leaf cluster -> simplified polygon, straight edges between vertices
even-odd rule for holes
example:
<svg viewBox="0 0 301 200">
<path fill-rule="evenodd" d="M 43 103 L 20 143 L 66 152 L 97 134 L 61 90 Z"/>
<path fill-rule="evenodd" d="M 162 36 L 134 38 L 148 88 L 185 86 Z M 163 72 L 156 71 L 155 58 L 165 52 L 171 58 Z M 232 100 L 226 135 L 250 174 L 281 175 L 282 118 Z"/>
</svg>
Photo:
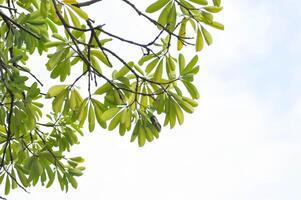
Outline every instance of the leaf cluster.
<svg viewBox="0 0 301 200">
<path fill-rule="evenodd" d="M 127 0 L 119 0 L 158 29 L 158 33 L 146 44 L 130 40 L 107 30 L 105 26 L 96 24 L 89 16 L 84 7 L 93 5 L 101 0 L 93 0 L 79 3 L 75 0 L 21 0 L 9 1 L 0 0 L 0 183 L 3 183 L 6 195 L 13 189 L 18 188 L 26 189 L 39 183 L 49 188 L 57 179 L 62 190 L 68 191 L 70 186 L 77 188 L 76 177 L 81 176 L 85 168 L 82 165 L 84 159 L 80 157 L 69 157 L 68 153 L 74 145 L 79 144 L 79 136 L 83 136 L 84 126 L 92 133 L 98 126 L 109 131 L 117 131 L 122 136 L 129 134 L 131 142 L 137 141 L 140 147 L 159 138 L 164 126 L 175 127 L 184 123 L 185 113 L 192 114 L 198 105 L 197 100 L 200 96 L 194 80 L 200 69 L 198 53 L 192 57 L 185 56 L 183 52 L 173 53 L 173 49 L 181 50 L 185 47 L 192 46 L 196 53 L 203 50 L 204 44 L 211 45 L 213 40 L 208 28 L 212 27 L 223 30 L 225 26 L 214 20 L 214 15 L 222 10 L 221 0 L 213 0 L 211 4 L 206 0 L 157 0 L 147 7 L 145 12 L 138 9 L 134 4 Z M 109 46 L 111 40 L 119 41 L 121 45 L 130 45 L 143 50 L 139 58 L 125 59 Z M 36 53 L 47 56 L 45 68 L 49 74 L 34 74 L 33 69 L 38 66 L 28 66 L 27 61 Z M 43 76 L 48 76 L 58 82 L 54 86 L 44 82 Z M 154 19 L 156 13 L 158 18 Z"/>
</svg>

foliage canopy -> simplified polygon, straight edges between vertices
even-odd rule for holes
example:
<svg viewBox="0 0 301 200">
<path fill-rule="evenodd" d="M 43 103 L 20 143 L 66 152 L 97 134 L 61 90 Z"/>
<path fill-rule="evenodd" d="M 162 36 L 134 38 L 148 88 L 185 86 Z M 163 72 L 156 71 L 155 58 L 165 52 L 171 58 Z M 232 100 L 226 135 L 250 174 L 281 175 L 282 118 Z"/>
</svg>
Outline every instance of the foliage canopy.
<svg viewBox="0 0 301 200">
<path fill-rule="evenodd" d="M 85 124 L 91 133 L 97 125 L 111 131 L 117 129 L 121 136 L 130 133 L 132 142 L 137 140 L 140 147 L 158 138 L 162 125 L 173 127 L 184 122 L 184 113 L 192 113 L 198 104 L 199 93 L 192 81 L 199 70 L 198 55 L 188 59 L 181 53 L 173 55 L 170 50 L 175 47 L 179 51 L 185 46 L 194 48 L 196 53 L 204 49 L 204 45 L 212 45 L 212 37 L 207 28 L 211 27 L 223 30 L 224 26 L 214 20 L 213 14 L 222 11 L 221 0 L 213 0 L 211 4 L 206 0 L 158 0 L 149 5 L 144 12 L 127 0 L 119 0 L 158 29 L 158 34 L 148 43 L 144 44 L 124 38 L 107 30 L 104 25 L 96 25 L 85 10 L 85 6 L 90 6 L 102 0 L 94 0 L 79 2 L 72 0 L 0 0 L 0 156 L 0 182 L 4 187 L 6 196 L 13 189 L 20 187 L 24 190 L 30 186 L 34 186 L 39 182 L 49 188 L 57 178 L 62 190 L 68 191 L 68 186 L 77 187 L 76 177 L 82 175 L 84 168 L 81 164 L 85 160 L 80 157 L 67 157 L 66 153 L 70 151 L 71 146 L 79 143 L 78 135 L 83 135 L 82 129 Z M 47 92 L 42 92 L 45 88 L 39 74 L 34 74 L 26 63 L 35 52 L 48 55 L 46 67 L 51 78 L 59 80 L 60 84 L 51 86 Z M 123 44 L 132 45 L 142 49 L 141 60 L 127 60 L 110 48 L 110 40 L 116 40 Z M 86 85 L 79 85 L 79 81 L 84 81 Z M 87 95 L 83 95 L 82 90 L 87 91 Z M 80 70 L 80 75 L 73 75 Z M 51 103 L 52 109 L 47 109 Z M 157 13 L 158 19 L 153 18 Z"/>
</svg>

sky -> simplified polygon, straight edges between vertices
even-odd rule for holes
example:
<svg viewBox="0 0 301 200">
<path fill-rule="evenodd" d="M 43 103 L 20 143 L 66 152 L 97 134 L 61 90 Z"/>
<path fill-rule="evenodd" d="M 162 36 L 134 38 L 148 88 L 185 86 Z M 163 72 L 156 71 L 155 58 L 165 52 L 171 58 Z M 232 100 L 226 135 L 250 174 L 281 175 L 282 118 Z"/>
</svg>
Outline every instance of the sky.
<svg viewBox="0 0 301 200">
<path fill-rule="evenodd" d="M 301 66 L 300 62 L 301 40 L 300 1 L 294 0 L 282 1 L 278 0 L 272 1 L 230 0 L 223 2 L 224 12 L 217 18 L 227 26 L 225 32 L 214 31 L 214 44 L 202 53 L 201 60 L 202 69 L 196 79 L 197 85 L 202 96 L 199 102 L 199 106 L 194 114 L 186 116 L 184 125 L 171 130 L 164 128 L 160 139 L 139 149 L 136 144 L 129 143 L 129 137 L 121 137 L 115 132 L 98 129 L 93 133 L 81 138 L 81 145 L 74 147 L 73 153 L 86 158 L 86 172 L 79 180 L 79 188 L 66 194 L 61 192 L 58 185 L 48 189 L 38 187 L 30 189 L 30 195 L 20 190 L 14 191 L 8 198 L 13 200 L 18 199 L 26 200 L 51 199 L 68 200 L 97 199 L 114 200 L 118 199 L 143 200 L 163 199 L 168 200 L 202 200 L 299 200 L 301 196 L 301 122 L 301 78 Z M 100 2 L 90 10 L 92 18 L 106 22 L 107 29 L 130 38 L 147 40 L 154 30 L 142 26 L 146 23 L 141 18 L 127 14 L 130 10 L 118 0 Z M 133 53 L 123 46 L 118 46 L 118 51 L 130 57 Z M 146 6 L 144 1 L 133 0 L 141 10 Z"/>
</svg>

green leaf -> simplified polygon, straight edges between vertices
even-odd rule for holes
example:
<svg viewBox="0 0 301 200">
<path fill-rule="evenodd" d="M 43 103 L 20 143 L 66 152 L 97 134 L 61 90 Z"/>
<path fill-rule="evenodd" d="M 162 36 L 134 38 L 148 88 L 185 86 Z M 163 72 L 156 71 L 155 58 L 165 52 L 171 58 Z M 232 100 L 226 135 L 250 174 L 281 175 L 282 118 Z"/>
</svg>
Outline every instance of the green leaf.
<svg viewBox="0 0 301 200">
<path fill-rule="evenodd" d="M 48 91 L 46 95 L 46 98 L 56 97 L 58 95 L 64 90 L 66 89 L 67 85 L 55 85 L 57 86 L 52 86 Z"/>
<path fill-rule="evenodd" d="M 213 0 L 214 5 L 219 7 L 221 4 L 221 0 Z"/>
<path fill-rule="evenodd" d="M 106 123 L 102 118 L 103 113 L 102 104 L 96 100 L 94 99 L 93 98 L 92 102 L 94 106 L 94 110 L 96 118 L 98 123 L 101 127 L 105 128 L 107 127 Z"/>
<path fill-rule="evenodd" d="M 189 113 L 193 113 L 194 111 L 193 107 L 188 103 L 182 100 L 179 100 L 178 102 L 181 107 L 185 112 Z"/>
<path fill-rule="evenodd" d="M 69 169 L 69 173 L 74 176 L 82 176 L 83 174 L 83 172 L 79 169 Z"/>
<path fill-rule="evenodd" d="M 224 25 L 218 22 L 214 22 L 211 24 L 209 25 L 215 28 L 220 30 L 224 30 Z"/>
<path fill-rule="evenodd" d="M 147 65 L 146 70 L 145 70 L 148 75 L 154 68 L 158 63 L 159 62 L 159 58 L 155 58 L 154 60 Z"/>
<path fill-rule="evenodd" d="M 185 17 L 182 21 L 179 31 L 179 38 L 177 42 L 177 49 L 180 50 L 182 49 L 184 45 L 184 41 L 186 36 L 186 30 L 187 20 Z"/>
<path fill-rule="evenodd" d="M 77 189 L 78 185 L 78 184 L 75 178 L 74 177 L 69 175 L 70 176 L 67 176 L 68 179 L 70 183 L 74 189 Z"/>
<path fill-rule="evenodd" d="M 118 108 L 114 107 L 116 108 L 112 108 L 108 110 L 103 113 L 102 118 L 104 121 L 107 121 L 113 118 L 121 109 L 122 108 Z"/>
<path fill-rule="evenodd" d="M 70 17 L 71 17 L 71 20 L 74 26 L 78 28 L 81 28 L 81 25 L 79 20 L 75 14 L 69 9 L 68 9 Z"/>
<path fill-rule="evenodd" d="M 165 6 L 165 7 L 159 16 L 158 20 L 157 20 L 158 22 L 161 26 L 159 26 L 158 24 L 158 28 L 161 29 L 163 28 L 161 27 L 162 25 L 164 28 L 166 24 L 167 24 L 169 16 L 169 14 L 173 5 L 173 4 L 171 1 L 170 4 L 169 2 L 167 6 Z"/>
<path fill-rule="evenodd" d="M 191 2 L 201 5 L 208 5 L 208 1 L 206 0 L 188 0 Z"/>
<path fill-rule="evenodd" d="M 174 105 L 176 112 L 177 118 L 180 125 L 182 125 L 184 122 L 184 114 L 182 110 L 179 105 L 175 102 L 174 101 Z"/>
<path fill-rule="evenodd" d="M 87 20 L 89 19 L 87 18 L 89 18 L 87 13 L 80 8 L 76 7 L 72 5 L 69 5 L 82 19 Z"/>
<path fill-rule="evenodd" d="M 141 66 L 146 62 L 153 58 L 155 56 L 152 54 L 147 54 L 149 55 L 144 55 L 138 62 L 139 65 Z"/>
<path fill-rule="evenodd" d="M 119 132 L 120 136 L 124 136 L 126 132 L 126 128 L 124 124 L 121 123 L 119 127 Z"/>
<path fill-rule="evenodd" d="M 49 54 L 49 56 L 50 58 L 46 64 L 47 70 L 49 70 L 49 71 L 54 69 L 58 64 L 59 63 L 61 62 L 64 56 L 68 53 L 67 50 L 68 49 L 62 49 L 62 46 L 57 52 L 51 55 L 51 58 Z"/>
<path fill-rule="evenodd" d="M 182 76 L 185 66 L 185 59 L 184 55 L 180 53 L 178 58 L 179 66 L 179 72 Z"/>
<path fill-rule="evenodd" d="M 67 94 L 67 90 L 63 90 L 60 94 L 56 96 L 52 104 L 53 111 L 56 113 L 57 113 L 61 112 L 64 100 L 65 100 Z"/>
<path fill-rule="evenodd" d="M 126 118 L 124 122 L 125 126 L 125 128 L 129 130 L 131 127 L 132 112 L 130 109 L 127 109 L 126 116 Z"/>
<path fill-rule="evenodd" d="M 122 112 L 120 112 L 116 115 L 115 116 L 111 121 L 109 125 L 108 130 L 111 131 L 115 129 L 120 122 Z"/>
<path fill-rule="evenodd" d="M 60 187 L 63 192 L 64 188 L 64 183 L 62 175 L 58 172 L 60 171 L 57 171 L 57 176 L 60 186 Z"/>
<path fill-rule="evenodd" d="M 129 67 L 133 67 L 134 63 L 132 62 L 131 62 L 126 65 L 128 66 L 124 66 L 115 74 L 114 78 L 117 79 L 124 76 L 130 71 Z"/>
<path fill-rule="evenodd" d="M 95 115 L 94 110 L 92 104 L 90 104 L 89 111 L 88 119 L 89 125 L 89 131 L 92 132 L 94 130 L 95 126 Z"/>
<path fill-rule="evenodd" d="M 66 42 L 64 41 L 50 41 L 52 42 L 48 42 L 44 44 L 44 47 L 47 48 L 57 47 L 61 45 L 61 46 L 65 46 L 66 44 Z"/>
<path fill-rule="evenodd" d="M 17 169 L 17 172 L 19 179 L 24 187 L 28 187 L 29 184 L 28 181 L 27 177 L 25 175 L 21 170 Z"/>
<path fill-rule="evenodd" d="M 196 54 L 187 65 L 182 74 L 185 74 L 190 73 L 190 72 L 197 63 L 198 61 L 198 57 Z"/>
<path fill-rule="evenodd" d="M 177 13 L 175 4 L 173 2 L 173 4 L 170 11 L 167 22 L 167 26 L 168 30 L 173 31 L 174 31 L 175 27 L 176 27 L 177 19 Z"/>
<path fill-rule="evenodd" d="M 138 134 L 140 127 L 141 120 L 138 120 L 137 123 L 136 123 L 132 133 L 130 142 L 134 142 L 138 136 Z"/>
<path fill-rule="evenodd" d="M 138 65 L 134 64 L 134 67 L 140 74 L 144 75 L 144 70 L 141 69 Z"/>
<path fill-rule="evenodd" d="M 198 28 L 197 32 L 196 47 L 196 51 L 198 52 L 202 50 L 204 46 L 203 36 L 199 28 Z"/>
<path fill-rule="evenodd" d="M 181 98 L 192 106 L 195 107 L 199 106 L 198 105 L 198 102 L 197 102 L 192 99 L 185 97 Z"/>
<path fill-rule="evenodd" d="M 91 50 L 91 55 L 96 57 L 103 63 L 109 67 L 113 67 L 112 66 L 106 55 L 101 51 L 97 50 Z"/>
<path fill-rule="evenodd" d="M 105 84 L 98 88 L 94 93 L 94 94 L 99 95 L 101 95 L 107 92 L 112 89 L 112 87 L 110 83 L 105 83 Z"/>
<path fill-rule="evenodd" d="M 207 45 L 211 45 L 213 42 L 213 40 L 211 35 L 202 25 L 201 29 L 204 36 L 205 40 L 207 44 Z"/>
<path fill-rule="evenodd" d="M 162 79 L 163 69 L 163 63 L 164 65 L 163 59 L 162 59 L 159 64 L 154 74 L 154 77 L 155 81 L 160 81 Z"/>
<path fill-rule="evenodd" d="M 121 123 L 124 124 L 126 123 L 127 119 L 127 109 L 122 110 L 124 111 L 120 111 L 122 112 L 121 115 Z"/>
<path fill-rule="evenodd" d="M 149 13 L 153 13 L 159 10 L 167 4 L 170 0 L 158 0 L 152 4 L 151 5 L 147 7 L 146 12 Z"/>
<path fill-rule="evenodd" d="M 222 11 L 223 7 L 213 6 L 206 6 L 208 7 L 203 7 L 203 9 L 207 10 L 209 12 L 213 13 L 217 13 L 221 11 Z"/>
<path fill-rule="evenodd" d="M 5 175 L 3 172 L 2 175 L 0 177 L 0 185 L 2 183 Z"/>
<path fill-rule="evenodd" d="M 55 178 L 55 174 L 49 166 L 47 166 L 46 169 L 49 179 L 48 184 L 47 182 L 46 188 L 49 188 L 53 183 Z"/>
<path fill-rule="evenodd" d="M 8 195 L 10 191 L 11 186 L 9 177 L 8 174 L 6 178 L 5 189 L 5 195 Z"/>
<path fill-rule="evenodd" d="M 32 157 L 32 159 L 31 159 L 29 164 L 30 168 L 30 176 L 33 180 L 38 179 L 41 174 L 42 174 L 43 170 L 43 168 L 38 157 Z"/>
<path fill-rule="evenodd" d="M 170 79 L 172 80 L 176 78 L 176 70 L 175 72 L 176 66 L 174 62 L 172 57 L 170 56 L 166 58 L 166 71 L 169 78 Z"/>
<path fill-rule="evenodd" d="M 71 160 L 78 163 L 82 163 L 86 160 L 84 158 L 80 157 L 74 157 L 69 159 Z"/>
<path fill-rule="evenodd" d="M 87 118 L 88 108 L 88 99 L 85 99 L 82 104 L 81 107 L 78 118 L 80 128 L 81 127 L 82 127 L 85 122 L 86 118 Z"/>
<path fill-rule="evenodd" d="M 148 127 L 144 126 L 144 128 L 145 136 L 148 142 L 152 142 L 154 140 L 154 136 L 151 129 Z"/>
<path fill-rule="evenodd" d="M 171 129 L 174 128 L 174 127 L 176 123 L 176 114 L 175 101 L 171 98 L 170 97 L 169 104 L 169 110 L 168 114 L 169 114 L 170 127 Z"/>
<path fill-rule="evenodd" d="M 12 189 L 16 189 L 18 186 L 16 180 L 16 176 L 15 171 L 16 170 L 12 169 L 11 176 L 13 177 L 12 180 Z"/>
<path fill-rule="evenodd" d="M 188 82 L 183 82 L 188 91 L 193 99 L 198 99 L 200 97 L 199 93 L 197 89 L 192 83 Z"/>
<path fill-rule="evenodd" d="M 69 101 L 70 107 L 73 111 L 74 110 L 76 109 L 78 105 L 76 95 L 76 90 L 72 90 L 71 93 Z"/>
<path fill-rule="evenodd" d="M 138 143 L 139 147 L 143 147 L 145 144 L 146 140 L 146 136 L 144 131 L 142 127 L 140 126 L 138 130 Z"/>
<path fill-rule="evenodd" d="M 48 14 L 48 1 L 46 0 L 41 0 L 40 8 L 40 12 L 43 17 L 46 18 L 47 18 Z"/>
<path fill-rule="evenodd" d="M 145 110 L 147 108 L 148 104 L 148 97 L 144 95 L 141 96 L 140 105 L 141 105 L 140 109 Z M 147 93 L 146 87 L 143 87 L 142 93 L 145 94 Z"/>
</svg>

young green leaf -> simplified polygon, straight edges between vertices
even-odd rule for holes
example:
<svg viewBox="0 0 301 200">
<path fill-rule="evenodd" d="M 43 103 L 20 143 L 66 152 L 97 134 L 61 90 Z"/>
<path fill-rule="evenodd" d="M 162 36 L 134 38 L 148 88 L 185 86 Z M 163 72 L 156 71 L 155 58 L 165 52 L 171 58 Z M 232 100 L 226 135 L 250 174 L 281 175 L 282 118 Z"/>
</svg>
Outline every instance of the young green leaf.
<svg viewBox="0 0 301 200">
<path fill-rule="evenodd" d="M 139 147 L 143 147 L 145 144 L 146 140 L 146 136 L 144 131 L 142 127 L 140 125 L 140 127 L 138 131 L 138 143 Z"/>
<path fill-rule="evenodd" d="M 92 102 L 94 106 L 94 110 L 96 118 L 98 123 L 102 128 L 106 128 L 107 127 L 106 123 L 103 119 L 102 117 L 103 113 L 103 111 L 102 104 L 96 100 L 94 99 L 93 98 Z"/>
<path fill-rule="evenodd" d="M 162 79 L 163 69 L 163 63 L 164 65 L 163 59 L 162 59 L 159 64 L 154 74 L 154 77 L 155 81 L 160 81 Z"/>
<path fill-rule="evenodd" d="M 198 99 L 200 97 L 199 93 L 197 89 L 192 83 L 188 82 L 183 82 L 188 91 L 193 99 Z"/>
<path fill-rule="evenodd" d="M 215 28 L 220 30 L 224 30 L 224 25 L 218 22 L 211 22 L 213 23 L 209 25 Z"/>
<path fill-rule="evenodd" d="M 28 181 L 27 177 L 25 175 L 21 170 L 17 169 L 17 173 L 20 181 L 24 187 L 28 187 L 29 184 Z"/>
<path fill-rule="evenodd" d="M 67 85 L 55 85 L 57 86 L 52 86 L 48 91 L 46 95 L 46 99 L 47 98 L 55 97 L 59 94 L 65 89 L 66 89 Z"/>
<path fill-rule="evenodd" d="M 97 50 L 91 50 L 91 55 L 96 57 L 103 63 L 109 67 L 113 67 L 112 66 L 106 55 L 101 51 Z"/>
<path fill-rule="evenodd" d="M 202 50 L 204 45 L 203 36 L 199 28 L 198 28 L 197 32 L 196 47 L 196 51 L 198 52 Z"/>
<path fill-rule="evenodd" d="M 214 5 L 219 7 L 221 4 L 221 0 L 213 0 Z"/>
<path fill-rule="evenodd" d="M 80 8 L 76 7 L 72 5 L 68 5 L 84 20 L 88 20 L 88 18 L 89 18 L 87 13 Z"/>
<path fill-rule="evenodd" d="M 157 20 L 160 25 L 157 26 L 159 27 L 157 28 L 162 29 L 162 25 L 164 28 L 166 24 L 167 24 L 169 16 L 169 14 L 171 11 L 172 5 L 173 7 L 173 2 L 171 2 L 167 4 L 168 5 L 164 7 L 166 8 L 164 8 L 159 16 L 158 20 Z"/>
<path fill-rule="evenodd" d="M 90 104 L 89 111 L 88 120 L 89 124 L 88 122 L 89 126 L 88 124 L 89 127 L 89 131 L 92 132 L 94 130 L 95 126 L 95 116 L 94 109 L 92 104 Z"/>
<path fill-rule="evenodd" d="M 147 65 L 146 70 L 145 70 L 148 75 L 154 68 L 158 63 L 159 62 L 159 58 L 155 58 L 154 60 Z"/>
<path fill-rule="evenodd" d="M 79 125 L 81 128 L 85 122 L 85 121 L 87 117 L 88 109 L 88 99 L 85 99 L 82 104 L 81 107 L 78 117 Z"/>
<path fill-rule="evenodd" d="M 207 44 L 207 45 L 211 45 L 213 42 L 213 40 L 211 35 L 202 25 L 201 29 L 204 36 L 205 40 Z"/>
<path fill-rule="evenodd" d="M 179 37 L 177 43 L 177 49 L 180 50 L 182 49 L 184 45 L 184 41 L 186 36 L 186 30 L 187 20 L 185 17 L 182 21 L 181 26 L 180 24 L 179 35 L 178 33 Z"/>
<path fill-rule="evenodd" d="M 179 72 L 182 76 L 185 66 L 185 59 L 184 55 L 180 53 L 178 58 L 179 66 Z"/>
<path fill-rule="evenodd" d="M 120 122 L 122 112 L 119 112 L 116 116 L 115 114 L 115 118 L 114 116 L 110 123 L 108 129 L 110 131 L 114 130 Z"/>
<path fill-rule="evenodd" d="M 190 72 L 197 63 L 198 61 L 198 57 L 196 54 L 187 65 L 184 70 L 182 74 L 185 74 L 190 73 Z"/>
<path fill-rule="evenodd" d="M 173 31 L 174 31 L 175 28 L 177 23 L 177 15 L 176 6 L 174 2 L 173 4 L 170 11 L 167 22 L 167 26 L 168 30 Z"/>
<path fill-rule="evenodd" d="M 110 89 L 111 91 L 112 85 L 108 83 L 106 83 L 100 87 L 96 90 L 94 94 L 99 95 L 101 95 L 109 91 Z"/>
<path fill-rule="evenodd" d="M 194 112 L 194 108 L 188 103 L 182 100 L 178 101 L 178 102 L 180 106 L 185 112 L 189 113 L 193 113 Z"/>
<path fill-rule="evenodd" d="M 74 14 L 72 10 L 68 9 L 70 17 L 71 17 L 71 20 L 74 26 L 78 28 L 81 28 L 81 25 L 79 20 L 75 14 Z"/>
<path fill-rule="evenodd" d="M 170 0 L 158 0 L 152 4 L 151 5 L 147 7 L 146 12 L 151 13 L 153 13 L 159 10 L 167 4 Z"/>
<path fill-rule="evenodd" d="M 10 181 L 10 179 L 8 175 L 7 175 L 6 179 L 5 188 L 5 195 L 8 195 L 10 191 L 11 186 Z"/>
<path fill-rule="evenodd" d="M 64 91 L 60 91 L 62 92 L 56 96 L 52 104 L 53 111 L 56 113 L 57 113 L 61 112 L 63 104 L 65 100 L 67 94 L 67 90 L 62 90 Z"/>
<path fill-rule="evenodd" d="M 154 136 L 151 129 L 149 127 L 145 126 L 144 128 L 145 134 L 145 136 L 148 142 L 152 142 L 154 140 Z"/>
<path fill-rule="evenodd" d="M 174 127 L 176 123 L 176 114 L 175 101 L 171 98 L 170 97 L 169 104 L 169 110 L 168 114 L 169 114 L 170 127 L 171 129 L 174 128 Z"/>
<path fill-rule="evenodd" d="M 111 108 L 103 113 L 102 118 L 104 121 L 107 121 L 113 118 L 121 109 L 122 108 L 118 108 L 114 107 L 116 108 Z"/>
<path fill-rule="evenodd" d="M 208 5 L 208 1 L 206 0 L 188 0 L 191 2 L 201 5 Z"/>
<path fill-rule="evenodd" d="M 78 184 L 75 178 L 74 177 L 69 175 L 70 176 L 67 176 L 68 179 L 70 183 L 74 189 L 77 189 L 78 185 Z"/>
<path fill-rule="evenodd" d="M 209 12 L 213 13 L 217 13 L 221 11 L 222 11 L 223 7 L 213 6 L 208 6 L 203 8 Z"/>
<path fill-rule="evenodd" d="M 184 122 L 184 114 L 182 110 L 179 105 L 175 102 L 174 105 L 176 111 L 176 115 L 179 123 L 181 126 Z"/>
</svg>

